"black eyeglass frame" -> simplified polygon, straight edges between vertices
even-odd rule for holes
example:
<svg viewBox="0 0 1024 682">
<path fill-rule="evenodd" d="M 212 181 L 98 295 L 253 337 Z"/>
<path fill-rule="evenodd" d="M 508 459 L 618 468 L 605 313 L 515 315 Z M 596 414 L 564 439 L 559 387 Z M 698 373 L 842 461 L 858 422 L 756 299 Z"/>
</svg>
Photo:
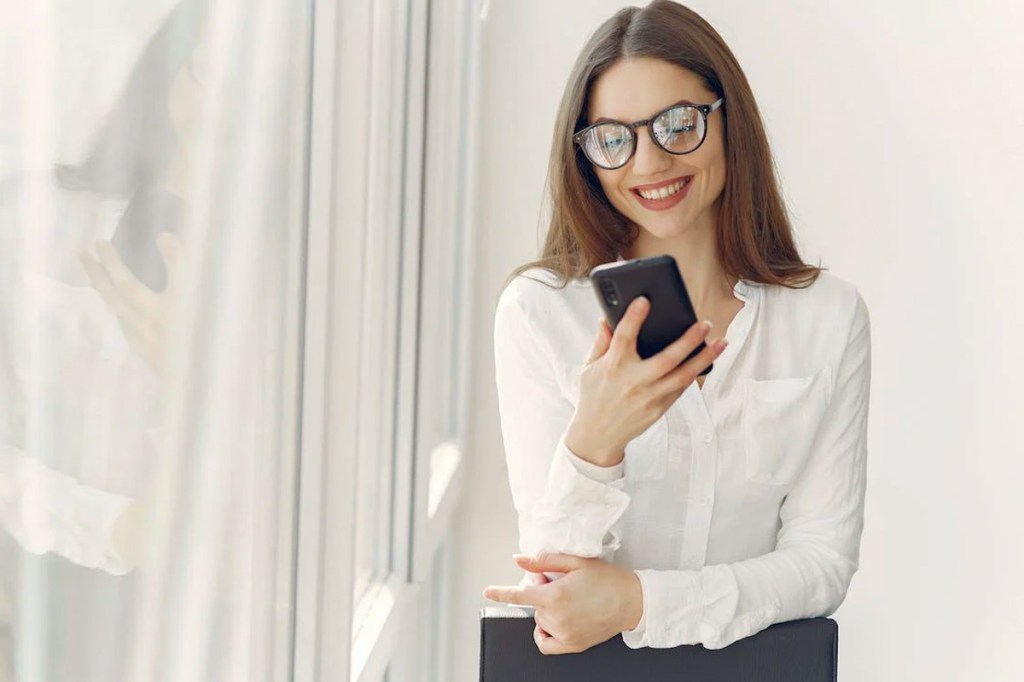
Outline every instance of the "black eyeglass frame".
<svg viewBox="0 0 1024 682">
<path fill-rule="evenodd" d="M 720 98 L 711 104 L 700 105 L 681 103 L 674 104 L 656 113 L 649 118 L 631 123 L 627 123 L 615 120 L 605 120 L 588 126 L 573 134 L 574 143 L 578 145 L 586 158 L 595 165 L 606 170 L 612 170 L 620 168 L 627 164 L 635 154 L 638 146 L 638 141 L 636 129 L 641 126 L 646 126 L 652 141 L 661 149 L 673 155 L 682 155 L 694 152 L 702 145 L 706 138 L 708 127 L 707 117 L 724 104 L 724 96 Z M 701 115 L 704 123 L 701 140 L 696 146 L 689 150 L 682 152 L 676 152 L 666 148 L 657 139 L 650 123 L 670 110 L 686 107 L 696 109 Z M 614 166 L 605 166 L 591 159 L 583 142 L 583 138 L 592 128 L 613 123 L 624 126 L 629 132 L 631 136 L 632 148 L 629 155 L 621 164 Z"/>
</svg>

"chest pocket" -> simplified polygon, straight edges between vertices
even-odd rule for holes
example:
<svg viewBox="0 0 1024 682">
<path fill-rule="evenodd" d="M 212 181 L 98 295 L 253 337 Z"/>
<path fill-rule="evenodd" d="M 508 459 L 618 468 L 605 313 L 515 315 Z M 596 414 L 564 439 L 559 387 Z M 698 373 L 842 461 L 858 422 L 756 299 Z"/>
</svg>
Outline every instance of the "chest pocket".
<svg viewBox="0 0 1024 682">
<path fill-rule="evenodd" d="M 743 441 L 745 449 L 745 476 L 747 481 L 772 485 L 785 485 L 794 481 L 806 464 L 813 442 L 825 413 L 831 394 L 832 370 L 828 365 L 814 374 L 804 377 L 780 379 L 762 379 L 746 378 L 741 419 Z"/>
</svg>

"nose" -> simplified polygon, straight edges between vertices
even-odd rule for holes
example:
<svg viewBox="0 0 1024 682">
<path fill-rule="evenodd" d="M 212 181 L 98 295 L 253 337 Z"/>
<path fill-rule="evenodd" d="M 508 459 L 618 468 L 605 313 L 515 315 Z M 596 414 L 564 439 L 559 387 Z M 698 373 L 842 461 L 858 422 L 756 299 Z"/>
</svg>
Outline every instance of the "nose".
<svg viewBox="0 0 1024 682">
<path fill-rule="evenodd" d="M 666 170 L 671 164 L 670 154 L 656 145 L 649 134 L 646 125 L 636 128 L 637 140 L 637 147 L 633 160 L 633 174 L 640 176 L 656 175 Z"/>
</svg>

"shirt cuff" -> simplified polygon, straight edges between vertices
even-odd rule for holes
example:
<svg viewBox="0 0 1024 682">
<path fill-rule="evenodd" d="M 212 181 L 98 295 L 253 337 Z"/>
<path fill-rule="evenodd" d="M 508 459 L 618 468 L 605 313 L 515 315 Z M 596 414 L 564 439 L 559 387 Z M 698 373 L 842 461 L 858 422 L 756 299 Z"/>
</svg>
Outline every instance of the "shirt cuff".
<svg viewBox="0 0 1024 682">
<path fill-rule="evenodd" d="M 583 459 L 575 454 L 564 444 L 564 436 L 559 442 L 559 451 L 570 460 L 579 473 L 593 480 L 603 483 L 610 483 L 622 478 L 624 474 L 624 462 L 622 461 L 615 465 L 608 467 L 595 464 Z"/>
<path fill-rule="evenodd" d="M 549 470 L 544 492 L 532 509 L 527 530 L 521 529 L 523 553 L 555 552 L 585 557 L 600 557 L 621 547 L 621 537 L 611 530 L 628 506 L 631 497 L 622 490 L 625 479 L 621 477 L 608 483 L 600 482 L 580 473 L 573 463 L 563 437 L 559 442 Z"/>
<path fill-rule="evenodd" d="M 735 616 L 738 599 L 737 585 L 732 571 L 726 565 L 716 565 L 697 570 L 661 570 L 643 569 L 634 571 L 640 579 L 644 597 L 643 615 L 637 629 L 622 632 L 624 644 L 634 649 L 642 647 L 668 648 L 686 644 L 702 644 L 707 648 L 721 648 L 727 628 Z"/>
<path fill-rule="evenodd" d="M 637 648 L 643 644 L 638 644 L 643 641 L 647 625 L 648 600 L 648 590 L 643 573 L 637 569 L 632 572 L 637 575 L 641 586 L 642 600 L 642 615 L 636 627 L 631 630 L 627 630 L 622 632 L 623 640 L 632 648 Z"/>
<path fill-rule="evenodd" d="M 96 539 L 91 543 L 83 543 L 78 546 L 78 556 L 75 560 L 83 565 L 99 568 L 114 575 L 122 575 L 131 571 L 134 567 L 133 563 L 118 554 L 114 539 L 117 523 L 133 501 L 130 497 L 82 486 L 75 492 L 77 521 L 86 535 Z"/>
</svg>

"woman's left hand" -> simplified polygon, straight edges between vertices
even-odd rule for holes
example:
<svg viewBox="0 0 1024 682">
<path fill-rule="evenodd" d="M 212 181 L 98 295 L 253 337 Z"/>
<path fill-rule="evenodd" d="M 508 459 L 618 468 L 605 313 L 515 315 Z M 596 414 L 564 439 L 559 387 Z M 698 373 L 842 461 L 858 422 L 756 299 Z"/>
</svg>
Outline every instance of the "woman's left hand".
<svg viewBox="0 0 1024 682">
<path fill-rule="evenodd" d="M 546 584 L 517 587 L 507 586 L 491 586 L 484 589 L 483 596 L 494 601 L 535 607 L 535 638 L 542 654 L 578 653 L 638 626 L 642 613 L 642 589 L 636 574 L 596 558 L 584 558 L 560 554 L 540 554 L 535 557 L 515 555 L 519 568 L 533 572 L 563 572 L 565 576 Z"/>
<path fill-rule="evenodd" d="M 95 246 L 98 258 L 87 252 L 80 253 L 80 259 L 95 288 L 115 315 L 131 348 L 157 372 L 162 374 L 166 339 L 167 341 L 171 302 L 177 294 L 178 277 L 180 268 L 181 243 L 176 235 L 164 232 L 157 236 L 156 244 L 164 263 L 167 274 L 167 286 L 162 292 L 153 291 L 138 279 L 127 266 L 109 241 L 98 241 Z"/>
</svg>

